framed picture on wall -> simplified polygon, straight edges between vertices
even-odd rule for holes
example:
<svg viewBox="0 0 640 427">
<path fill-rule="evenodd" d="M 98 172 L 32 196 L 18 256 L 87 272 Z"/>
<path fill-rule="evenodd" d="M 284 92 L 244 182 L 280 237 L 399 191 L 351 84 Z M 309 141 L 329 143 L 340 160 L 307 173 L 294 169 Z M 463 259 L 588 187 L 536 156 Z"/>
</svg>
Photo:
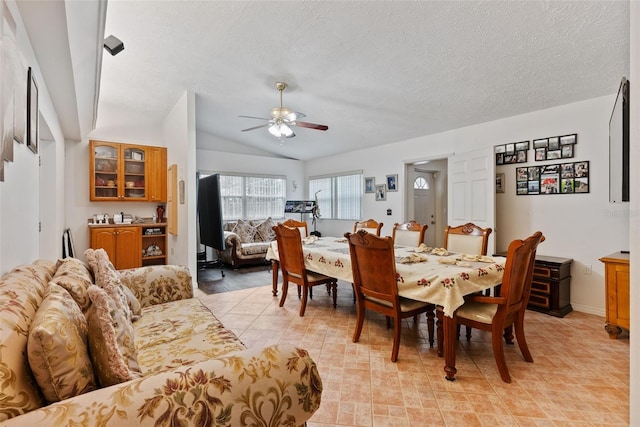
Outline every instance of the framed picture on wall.
<svg viewBox="0 0 640 427">
<path fill-rule="evenodd" d="M 499 173 L 497 174 L 496 175 L 496 193 L 504 193 L 505 191 L 505 174 L 503 173 Z"/>
<path fill-rule="evenodd" d="M 376 188 L 376 193 L 375 200 L 378 201 L 382 201 L 386 200 L 386 184 L 380 184 L 375 186 Z"/>
<path fill-rule="evenodd" d="M 386 179 L 387 191 L 398 191 L 397 184 L 398 179 L 398 175 L 396 174 L 392 174 L 394 175 L 386 175 Z"/>
<path fill-rule="evenodd" d="M 28 74 L 27 99 L 27 146 L 35 153 L 39 152 L 38 151 L 38 88 L 32 68 L 28 67 Z"/>
<path fill-rule="evenodd" d="M 375 178 L 373 177 L 366 177 L 365 180 L 365 193 L 375 193 Z"/>
</svg>

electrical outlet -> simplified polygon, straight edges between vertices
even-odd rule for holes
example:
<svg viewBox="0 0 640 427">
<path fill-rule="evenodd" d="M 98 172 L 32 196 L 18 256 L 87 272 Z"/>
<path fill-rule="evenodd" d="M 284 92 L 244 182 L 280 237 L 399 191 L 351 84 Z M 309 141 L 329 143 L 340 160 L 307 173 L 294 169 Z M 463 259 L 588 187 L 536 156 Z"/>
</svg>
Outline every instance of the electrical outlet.
<svg viewBox="0 0 640 427">
<path fill-rule="evenodd" d="M 584 274 L 587 275 L 592 275 L 592 266 L 590 265 L 585 265 L 584 270 Z"/>
</svg>

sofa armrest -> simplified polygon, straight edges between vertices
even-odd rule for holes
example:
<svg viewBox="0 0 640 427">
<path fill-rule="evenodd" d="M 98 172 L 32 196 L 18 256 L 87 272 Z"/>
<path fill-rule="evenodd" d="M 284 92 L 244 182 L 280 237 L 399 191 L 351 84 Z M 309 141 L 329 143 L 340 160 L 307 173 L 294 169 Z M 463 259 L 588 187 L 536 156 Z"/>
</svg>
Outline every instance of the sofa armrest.
<svg viewBox="0 0 640 427">
<path fill-rule="evenodd" d="M 290 345 L 276 345 L 268 347 L 245 350 L 196 364 L 162 372 L 114 386 L 101 389 L 59 402 L 11 419 L 6 422 L 6 427 L 31 425 L 40 427 L 66 425 L 142 426 L 199 425 L 276 425 L 299 426 L 304 424 L 319 407 L 321 401 L 322 383 L 315 364 L 306 351 Z"/>
<path fill-rule="evenodd" d="M 138 299 L 142 307 L 174 301 L 193 297 L 193 286 L 191 274 L 187 268 L 183 266 L 173 265 L 156 265 L 123 270 L 118 270 L 122 284 L 131 289 Z"/>
<path fill-rule="evenodd" d="M 224 231 L 225 245 L 227 248 L 232 246 L 236 247 L 240 247 L 240 246 L 242 242 L 238 234 L 228 231 Z"/>
</svg>

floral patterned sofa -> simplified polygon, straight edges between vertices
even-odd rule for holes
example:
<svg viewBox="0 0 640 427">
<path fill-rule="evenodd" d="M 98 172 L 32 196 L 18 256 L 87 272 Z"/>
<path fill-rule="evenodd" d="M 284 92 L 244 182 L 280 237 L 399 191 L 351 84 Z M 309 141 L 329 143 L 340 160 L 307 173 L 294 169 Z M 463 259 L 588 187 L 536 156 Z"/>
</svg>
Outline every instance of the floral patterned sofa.
<svg viewBox="0 0 640 427">
<path fill-rule="evenodd" d="M 277 425 L 302 426 L 319 407 L 322 385 L 316 366 L 306 351 L 289 345 L 247 349 L 233 333 L 226 329 L 193 294 L 192 279 L 188 269 L 178 266 L 157 266 L 118 271 L 99 265 L 94 279 L 91 268 L 75 257 L 57 261 L 40 261 L 17 267 L 0 278 L 0 426 L 59 426 L 63 425 L 146 426 L 194 425 L 201 426 Z M 118 329 L 120 323 L 132 326 Z"/>
<path fill-rule="evenodd" d="M 245 265 L 253 265 L 266 263 L 266 254 L 270 244 L 275 238 L 275 234 L 272 229 L 276 224 L 270 217 L 265 220 L 253 220 L 249 221 L 241 220 L 226 222 L 224 226 L 225 245 L 225 249 L 222 253 L 222 258 L 225 263 L 235 268 Z"/>
</svg>

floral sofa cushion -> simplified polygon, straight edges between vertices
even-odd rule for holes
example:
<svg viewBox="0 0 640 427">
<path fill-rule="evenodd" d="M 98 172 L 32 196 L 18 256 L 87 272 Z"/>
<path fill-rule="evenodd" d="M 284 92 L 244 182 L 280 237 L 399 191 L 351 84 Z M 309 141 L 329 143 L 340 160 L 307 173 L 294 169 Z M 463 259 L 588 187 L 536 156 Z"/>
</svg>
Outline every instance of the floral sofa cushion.
<svg viewBox="0 0 640 427">
<path fill-rule="evenodd" d="M 49 262 L 16 267 L 11 272 L 4 275 L 0 281 L 0 422 L 20 414 L 36 409 L 44 404 L 42 396 L 25 357 L 27 353 L 27 339 L 30 326 L 35 314 L 43 299 L 47 284 L 55 270 L 55 263 Z"/>
<path fill-rule="evenodd" d="M 48 286 L 48 291 L 37 313 L 31 326 L 28 341 L 28 360 L 37 382 L 47 402 L 55 402 L 96 389 L 96 384 L 92 365 L 89 357 L 87 345 L 87 322 L 80 308 L 67 291 L 51 281 Z"/>
<path fill-rule="evenodd" d="M 183 365 L 188 365 L 209 359 L 213 359 L 231 352 L 245 349 L 243 343 L 230 331 L 226 329 L 199 300 L 194 298 L 182 301 L 178 304 L 170 303 L 156 305 L 144 308 L 142 318 L 134 323 L 134 331 L 138 362 L 144 375 L 149 375 L 159 371 Z"/>
<path fill-rule="evenodd" d="M 87 313 L 88 327 L 88 338 L 91 357 L 95 372 L 99 382 L 102 387 L 121 383 L 141 376 L 135 348 L 133 325 L 125 318 L 123 308 L 117 306 L 119 302 L 114 301 L 104 290 L 97 286 L 93 285 L 87 290 L 92 303 Z"/>
<path fill-rule="evenodd" d="M 90 269 L 84 262 L 76 258 L 65 258 L 57 261 L 55 274 L 51 281 L 56 284 L 64 288 L 73 298 L 83 312 L 86 312 L 90 305 L 90 300 L 87 293 L 88 287 L 93 283 L 94 279 Z"/>
</svg>

